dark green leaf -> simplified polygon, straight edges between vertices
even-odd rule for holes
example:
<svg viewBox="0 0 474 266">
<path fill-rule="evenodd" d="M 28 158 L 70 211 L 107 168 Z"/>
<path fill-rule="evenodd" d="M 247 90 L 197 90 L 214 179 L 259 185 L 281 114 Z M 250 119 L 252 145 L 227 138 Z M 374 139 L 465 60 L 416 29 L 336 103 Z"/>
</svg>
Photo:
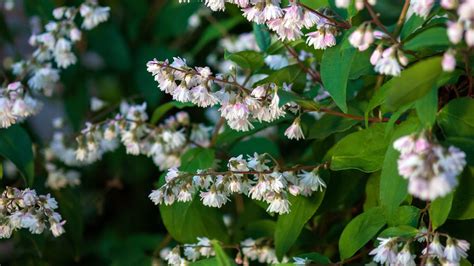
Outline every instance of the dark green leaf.
<svg viewBox="0 0 474 266">
<path fill-rule="evenodd" d="M 444 224 L 444 223 L 447 219 L 450 212 L 453 199 L 453 193 L 451 193 L 441 198 L 438 198 L 431 202 L 429 209 L 430 220 L 431 220 L 433 227 L 433 229 L 437 229 L 439 227 Z"/>
<path fill-rule="evenodd" d="M 341 259 L 343 260 L 351 257 L 361 248 L 377 234 L 377 233 L 386 223 L 383 213 L 383 211 L 380 207 L 376 207 L 368 210 L 352 219 L 349 223 L 344 229 L 339 240 L 339 250 Z"/>
<path fill-rule="evenodd" d="M 432 27 L 418 34 L 403 45 L 404 49 L 416 51 L 426 49 L 429 47 L 435 47 L 444 48 L 450 45 L 450 42 L 447 35 L 445 27 Z"/>
<path fill-rule="evenodd" d="M 354 48 L 341 49 L 341 44 L 326 50 L 325 51 L 322 58 L 321 67 L 321 76 L 323 84 L 337 105 L 343 112 L 347 112 L 346 94 L 347 84 L 352 63 L 356 53 Z"/>
<path fill-rule="evenodd" d="M 343 132 L 351 128 L 358 123 L 356 120 L 346 118 L 337 116 L 325 115 L 322 118 L 314 122 L 313 126 L 309 128 L 309 133 L 306 139 L 315 139 L 322 140 L 335 133 Z"/>
<path fill-rule="evenodd" d="M 275 142 L 263 137 L 254 137 L 240 142 L 239 141 L 239 145 L 235 145 L 230 151 L 230 156 L 247 155 L 253 155 L 255 152 L 260 154 L 267 153 L 276 158 L 280 157 L 280 152 L 278 147 Z"/>
<path fill-rule="evenodd" d="M 226 60 L 230 60 L 237 64 L 239 66 L 244 69 L 249 69 L 253 71 L 255 71 L 261 68 L 264 64 L 264 60 L 262 55 L 258 52 L 248 50 L 250 51 L 242 51 L 234 53 L 230 53 L 226 50 L 224 57 Z"/>
<path fill-rule="evenodd" d="M 474 99 L 466 97 L 465 98 L 461 98 L 450 101 L 440 112 L 438 115 L 437 122 L 446 136 L 455 137 L 461 137 L 474 138 Z"/>
<path fill-rule="evenodd" d="M 398 207 L 395 213 L 395 215 L 389 219 L 387 219 L 389 226 L 409 225 L 410 226 L 416 227 L 418 224 L 418 222 L 420 214 L 420 210 L 417 208 L 413 206 L 412 206 L 407 205 Z"/>
<path fill-rule="evenodd" d="M 390 227 L 386 229 L 379 234 L 379 237 L 396 237 L 411 238 L 417 235 L 419 231 L 418 230 L 417 228 L 411 226 L 405 225 L 401 225 L 394 227 Z"/>
<path fill-rule="evenodd" d="M 192 50 L 190 54 L 196 54 L 210 42 L 217 39 L 223 35 L 223 30 L 227 31 L 237 26 L 243 20 L 241 16 L 235 16 L 225 20 L 220 21 L 219 25 L 213 24 L 209 25 L 201 36 L 199 40 Z M 163 27 L 156 27 L 161 30 Z M 179 5 L 181 9 L 184 5 Z M 173 15 L 173 13 L 170 14 Z"/>
<path fill-rule="evenodd" d="M 331 170 L 336 170 L 355 169 L 366 172 L 374 172 L 381 169 L 388 143 L 384 134 L 385 124 L 373 124 L 370 128 L 361 130 L 348 135 L 339 141 L 328 153 L 331 154 Z"/>
<path fill-rule="evenodd" d="M 416 101 L 415 105 L 418 117 L 420 120 L 421 124 L 428 128 L 431 128 L 435 122 L 438 109 L 438 88 L 432 88 L 430 92 L 429 92 L 423 97 Z"/>
<path fill-rule="evenodd" d="M 259 24 L 253 23 L 253 33 L 254 33 L 257 44 L 261 51 L 265 52 L 267 50 L 271 43 L 271 38 L 270 33 L 265 25 L 266 24 Z"/>
<path fill-rule="evenodd" d="M 191 103 L 183 103 L 175 101 L 171 101 L 173 102 L 168 102 L 157 107 L 154 111 L 151 118 L 150 123 L 155 124 L 170 110 L 175 107 L 180 109 L 193 106 L 193 104 Z"/>
<path fill-rule="evenodd" d="M 294 244 L 300 234 L 303 227 L 314 214 L 320 205 L 324 196 L 324 192 L 318 192 L 309 197 L 310 198 L 299 196 L 295 197 L 290 195 L 289 198 L 291 211 L 287 214 L 281 215 L 278 218 L 275 231 L 275 248 L 278 259 L 281 259 L 285 254 Z"/>
<path fill-rule="evenodd" d="M 23 128 L 18 125 L 14 125 L 6 129 L 0 129 L 0 155 L 10 160 L 18 169 L 24 178 L 25 182 L 28 186 L 32 186 L 34 178 L 34 161 L 32 147 L 32 143 L 28 134 Z"/>
<path fill-rule="evenodd" d="M 473 219 L 474 217 L 474 168 L 468 166 L 460 177 L 460 182 L 455 191 L 449 216 L 450 219 L 462 220 Z"/>
<path fill-rule="evenodd" d="M 217 264 L 220 266 L 228 266 L 235 265 L 231 259 L 226 254 L 221 246 L 218 241 L 214 240 L 211 241 L 214 250 L 216 254 Z"/>
</svg>

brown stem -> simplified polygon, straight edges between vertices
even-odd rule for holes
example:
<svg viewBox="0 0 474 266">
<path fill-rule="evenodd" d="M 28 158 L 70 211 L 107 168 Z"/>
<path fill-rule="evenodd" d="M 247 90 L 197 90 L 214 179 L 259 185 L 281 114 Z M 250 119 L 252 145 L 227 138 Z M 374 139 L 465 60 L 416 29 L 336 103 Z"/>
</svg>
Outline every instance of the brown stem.
<svg viewBox="0 0 474 266">
<path fill-rule="evenodd" d="M 311 12 L 315 13 L 317 15 L 326 19 L 332 23 L 336 26 L 341 28 L 348 29 L 351 27 L 351 24 L 345 21 L 341 22 L 338 21 L 333 18 L 329 17 L 326 15 L 304 4 L 300 2 L 298 2 L 298 5 L 306 9 Z"/>
<path fill-rule="evenodd" d="M 398 36 L 402 28 L 408 11 L 410 4 L 410 0 L 405 0 L 405 2 L 398 20 L 396 26 L 396 27 L 393 33 L 394 36 Z"/>
<path fill-rule="evenodd" d="M 351 119 L 360 121 L 364 121 L 365 119 L 365 117 L 364 116 L 360 116 L 343 113 L 326 108 L 320 108 L 318 111 L 326 113 L 331 115 L 338 116 Z M 371 122 L 388 122 L 389 120 L 389 118 L 383 118 L 371 117 L 373 118 L 368 118 L 368 121 Z"/>
<path fill-rule="evenodd" d="M 319 73 L 313 70 L 312 68 L 308 67 L 300 60 L 298 55 L 294 48 L 286 44 L 284 44 L 286 48 L 289 52 L 296 60 L 298 64 L 302 69 L 304 71 L 311 76 L 311 77 L 315 82 L 320 83 L 322 82 Z"/>
<path fill-rule="evenodd" d="M 216 143 L 218 135 L 220 130 L 224 124 L 225 123 L 225 119 L 222 117 L 221 117 L 216 125 L 212 136 L 211 139 L 210 147 L 214 147 L 214 146 Z"/>
<path fill-rule="evenodd" d="M 368 2 L 367 0 L 364 0 L 364 4 L 373 20 L 376 25 L 386 34 L 387 34 L 392 41 L 394 43 L 398 43 L 398 42 L 380 21 L 378 16 L 375 12 L 372 7 Z"/>
</svg>

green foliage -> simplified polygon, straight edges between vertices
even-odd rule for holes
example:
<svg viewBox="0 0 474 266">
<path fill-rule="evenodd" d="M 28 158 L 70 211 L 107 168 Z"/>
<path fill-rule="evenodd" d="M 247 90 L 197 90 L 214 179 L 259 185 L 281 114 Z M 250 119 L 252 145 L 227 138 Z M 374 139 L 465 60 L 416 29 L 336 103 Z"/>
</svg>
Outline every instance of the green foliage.
<svg viewBox="0 0 474 266">
<path fill-rule="evenodd" d="M 24 178 L 25 182 L 28 186 L 32 186 L 34 179 L 34 163 L 33 158 L 32 143 L 28 134 L 22 127 L 18 126 L 11 126 L 9 129 L 0 129 L 0 155 L 14 163 Z"/>
<path fill-rule="evenodd" d="M 382 227 L 386 224 L 382 208 L 378 207 L 368 210 L 352 219 L 346 226 L 343 231 L 339 240 L 339 248 L 341 259 L 343 260 L 351 257 L 362 247 L 377 234 Z"/>
</svg>

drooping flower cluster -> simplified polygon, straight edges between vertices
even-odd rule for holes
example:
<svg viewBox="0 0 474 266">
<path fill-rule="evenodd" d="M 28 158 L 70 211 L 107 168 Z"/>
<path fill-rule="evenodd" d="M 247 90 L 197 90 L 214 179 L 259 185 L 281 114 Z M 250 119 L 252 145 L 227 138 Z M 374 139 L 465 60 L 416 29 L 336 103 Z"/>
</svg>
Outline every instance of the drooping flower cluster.
<svg viewBox="0 0 474 266">
<path fill-rule="evenodd" d="M 45 185 L 50 188 L 54 190 L 58 190 L 64 188 L 68 186 L 73 187 L 81 184 L 80 178 L 80 174 L 78 171 L 65 169 L 58 166 L 52 163 L 46 163 L 45 168 L 48 174 L 47 179 Z"/>
<path fill-rule="evenodd" d="M 334 46 L 336 43 L 335 37 L 338 33 L 337 26 L 334 22 L 329 20 L 329 17 L 324 14 L 324 17 L 312 10 L 303 7 L 295 1 L 291 1 L 287 7 L 281 7 L 281 0 L 275 0 L 268 1 L 258 0 L 250 1 L 248 0 L 208 0 L 204 2 L 212 11 L 224 10 L 226 2 L 237 5 L 242 11 L 244 16 L 248 21 L 260 24 L 266 24 L 268 28 L 274 31 L 282 41 L 292 41 L 303 38 L 303 29 L 310 29 L 317 25 L 316 30 L 306 34 L 308 44 L 313 46 L 317 49 L 325 49 Z"/>
<path fill-rule="evenodd" d="M 423 242 L 429 241 L 427 247 L 423 249 L 419 257 L 420 261 L 424 261 L 426 265 L 459 265 L 461 259 L 466 258 L 470 245 L 468 241 L 453 238 L 445 234 L 441 234 L 446 237 L 446 247 L 440 241 L 440 234 L 436 233 L 421 236 L 420 240 Z M 408 240 L 396 237 L 382 238 L 378 237 L 379 245 L 368 254 L 374 256 L 373 261 L 385 265 L 398 265 L 411 266 L 420 265 L 415 262 L 417 255 L 412 253 L 412 247 L 416 241 Z"/>
<path fill-rule="evenodd" d="M 464 39 L 468 46 L 473 47 L 474 45 L 474 23 L 473 25 L 474 17 L 474 1 L 470 0 L 459 1 L 447 0 L 441 1 L 441 6 L 446 9 L 451 10 L 457 9 L 457 21 L 448 21 L 448 28 L 447 33 L 450 41 L 454 44 L 458 44 Z"/>
<path fill-rule="evenodd" d="M 29 93 L 25 91 L 25 89 L 20 82 L 15 82 L 7 85 L 7 87 L 5 88 L 0 87 L 0 128 L 7 128 L 16 123 L 16 122 L 20 122 L 29 116 L 35 114 L 40 110 L 41 104 L 31 97 Z"/>
<path fill-rule="evenodd" d="M 400 175 L 409 180 L 409 185 L 408 189 L 409 193 L 423 200 L 431 200 L 448 195 L 458 183 L 457 177 L 462 171 L 466 163 L 464 152 L 453 146 L 446 148 L 429 140 L 422 134 L 418 135 L 410 135 L 402 137 L 395 141 L 393 147 L 400 152 L 400 156 L 398 160 L 398 171 Z"/>
<path fill-rule="evenodd" d="M 27 229 L 33 234 L 41 234 L 48 226 L 53 235 L 57 237 L 64 233 L 63 225 L 66 221 L 62 221 L 61 215 L 53 210 L 58 209 L 58 205 L 55 199 L 50 196 L 50 194 L 44 195 L 37 195 L 36 191 L 29 189 L 21 190 L 11 187 L 7 187 L 0 197 L 0 238 L 10 238 L 14 231 L 23 228 Z"/>
<path fill-rule="evenodd" d="M 170 265 L 187 265 L 192 262 L 205 258 L 208 258 L 215 255 L 214 249 L 210 240 L 205 237 L 198 237 L 198 242 L 194 244 L 185 244 L 182 246 L 177 246 L 172 249 L 163 249 L 159 256 Z M 288 258 L 286 256 L 282 258 L 282 261 L 278 261 L 274 248 L 269 244 L 267 239 L 260 239 L 256 240 L 251 238 L 248 238 L 240 242 L 240 245 L 235 246 L 239 251 L 234 261 L 238 264 L 249 265 L 249 261 L 257 261 L 261 263 L 270 265 L 280 263 L 284 263 L 288 262 Z"/>
<path fill-rule="evenodd" d="M 147 63 L 147 69 L 155 78 L 161 90 L 173 96 L 174 99 L 180 102 L 191 102 L 201 107 L 208 107 L 218 104 L 222 105 L 219 110 L 223 118 L 225 118 L 230 128 L 240 131 L 248 131 L 254 127 L 249 120 L 256 120 L 260 122 L 271 122 L 285 115 L 283 107 L 279 106 L 280 99 L 277 93 L 279 88 L 273 83 L 260 85 L 250 90 L 237 83 L 233 77 L 222 75 L 213 76 L 211 70 L 207 67 L 200 67 L 192 68 L 187 66 L 185 60 L 175 57 L 173 63 L 154 60 Z M 211 90 L 216 87 L 216 91 Z"/>
<path fill-rule="evenodd" d="M 211 169 L 198 171 L 194 174 L 179 171 L 176 167 L 169 169 L 165 177 L 165 184 L 151 193 L 149 197 L 156 205 L 160 204 L 171 205 L 176 201 L 181 202 L 187 202 L 192 200 L 195 194 L 199 193 L 200 198 L 204 205 L 219 208 L 226 204 L 230 200 L 229 196 L 234 193 L 243 194 L 255 200 L 263 201 L 268 204 L 267 212 L 282 214 L 290 212 L 290 204 L 287 194 L 309 196 L 314 192 L 321 191 L 327 186 L 318 174 L 319 168 L 326 167 L 326 164 L 316 166 L 291 168 L 281 171 L 277 165 L 270 167 L 269 155 L 265 154 L 260 155 L 256 153 L 245 160 L 242 155 L 229 159 L 227 166 L 229 171 L 217 172 Z M 302 169 L 312 170 L 308 172 Z"/>
<path fill-rule="evenodd" d="M 55 20 L 47 23 L 44 32 L 32 35 L 29 39 L 29 44 L 37 49 L 32 54 L 31 58 L 17 62 L 12 65 L 12 71 L 18 81 L 10 84 L 7 89 L 1 89 L 0 102 L 0 127 L 5 128 L 37 112 L 39 105 L 32 97 L 32 92 L 42 93 L 48 96 L 52 94 L 55 85 L 59 80 L 60 69 L 65 68 L 76 63 L 77 61 L 76 55 L 72 52 L 73 44 L 81 40 L 82 34 L 75 22 L 78 12 L 83 20 L 82 28 L 89 30 L 108 19 L 109 13 L 109 7 L 99 7 L 95 0 L 88 0 L 78 8 L 74 7 L 61 7 L 57 8 L 52 12 Z M 23 85 L 19 83 L 28 77 L 27 85 L 31 91 L 26 92 L 26 83 Z"/>
<path fill-rule="evenodd" d="M 379 73 L 382 74 L 394 76 L 399 76 L 403 68 L 408 65 L 409 61 L 401 49 L 400 50 L 396 44 L 384 50 L 383 46 L 379 45 L 374 51 L 371 56 L 370 61 L 373 66 L 374 64 L 374 70 Z"/>
<path fill-rule="evenodd" d="M 67 137 L 61 132 L 57 132 L 46 152 L 50 161 L 57 159 L 69 166 L 75 166 L 93 163 L 101 158 L 103 154 L 116 149 L 120 142 L 124 145 L 128 154 L 137 155 L 142 154 L 152 158 L 154 162 L 161 170 L 180 166 L 180 156 L 188 149 L 197 145 L 207 147 L 210 142 L 210 128 L 202 124 L 191 123 L 187 112 L 180 112 L 168 118 L 161 124 L 156 126 L 148 123 L 148 116 L 146 112 L 146 103 L 139 105 L 132 105 L 122 102 L 119 113 L 113 118 L 94 124 L 88 123 L 77 138 L 77 147 L 71 147 L 67 145 Z"/>
</svg>

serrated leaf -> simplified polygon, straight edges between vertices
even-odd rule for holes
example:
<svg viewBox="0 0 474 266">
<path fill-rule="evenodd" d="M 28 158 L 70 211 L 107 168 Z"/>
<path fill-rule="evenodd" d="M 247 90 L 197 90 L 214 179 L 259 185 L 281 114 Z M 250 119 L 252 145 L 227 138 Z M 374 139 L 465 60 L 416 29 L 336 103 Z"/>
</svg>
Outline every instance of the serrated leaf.
<svg viewBox="0 0 474 266">
<path fill-rule="evenodd" d="M 5 129 L 0 129 L 0 155 L 10 160 L 17 168 L 25 180 L 25 183 L 29 186 L 33 186 L 34 176 L 34 161 L 32 147 L 32 143 L 28 134 L 23 128 L 18 125 L 14 125 L 10 127 Z"/>
<path fill-rule="evenodd" d="M 341 259 L 344 260 L 351 257 L 361 248 L 376 235 L 379 231 L 386 223 L 383 213 L 382 207 L 377 207 L 368 210 L 357 216 L 350 221 L 346 226 L 343 231 L 339 240 L 339 250 Z"/>
</svg>

